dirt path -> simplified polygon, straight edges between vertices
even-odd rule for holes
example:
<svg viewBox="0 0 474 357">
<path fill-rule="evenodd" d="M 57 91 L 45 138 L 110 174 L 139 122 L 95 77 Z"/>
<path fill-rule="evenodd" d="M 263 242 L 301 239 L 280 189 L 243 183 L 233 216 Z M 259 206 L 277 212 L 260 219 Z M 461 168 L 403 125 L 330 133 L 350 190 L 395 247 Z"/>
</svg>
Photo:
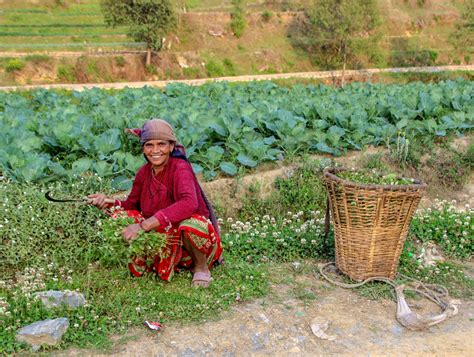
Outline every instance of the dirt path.
<svg viewBox="0 0 474 357">
<path fill-rule="evenodd" d="M 192 324 L 184 325 L 170 324 L 160 333 L 137 330 L 128 333 L 131 340 L 125 344 L 117 344 L 111 353 L 115 356 L 221 356 L 314 355 L 391 355 L 469 356 L 474 350 L 474 302 L 459 302 L 459 315 L 425 331 L 415 332 L 405 329 L 395 319 L 396 303 L 390 300 L 372 301 L 351 290 L 337 288 L 314 276 L 312 270 L 315 266 L 303 268 L 304 274 L 283 266 L 273 273 L 282 278 L 272 285 L 271 292 L 267 297 L 254 301 L 240 303 L 215 321 L 208 321 L 200 325 Z M 335 341 L 322 340 L 313 335 L 310 326 L 315 319 L 329 322 L 328 334 L 335 336 Z M 437 313 L 437 308 L 425 300 L 417 300 L 412 307 L 414 311 L 425 314 L 427 307 L 430 312 Z M 93 351 L 70 350 L 61 355 L 96 355 Z"/>
<path fill-rule="evenodd" d="M 13 86 L 6 86 L 0 87 L 0 90 L 6 91 L 17 90 L 26 90 L 42 88 L 47 89 L 64 89 L 80 91 L 86 89 L 94 88 L 115 89 L 121 89 L 126 87 L 133 88 L 139 88 L 147 86 L 163 88 L 170 83 L 175 83 L 179 82 L 191 85 L 201 85 L 211 81 L 221 81 L 238 82 L 281 79 L 290 78 L 333 78 L 342 76 L 342 71 L 327 71 L 288 73 L 261 75 L 251 75 L 213 78 L 209 78 L 190 80 L 171 80 L 117 83 L 98 83 L 76 84 L 59 84 L 37 85 Z M 381 73 L 432 73 L 446 71 L 474 71 L 474 65 L 460 65 L 456 66 L 421 67 L 387 68 L 377 68 L 361 70 L 348 70 L 344 72 L 347 77 L 354 76 L 369 75 Z"/>
</svg>

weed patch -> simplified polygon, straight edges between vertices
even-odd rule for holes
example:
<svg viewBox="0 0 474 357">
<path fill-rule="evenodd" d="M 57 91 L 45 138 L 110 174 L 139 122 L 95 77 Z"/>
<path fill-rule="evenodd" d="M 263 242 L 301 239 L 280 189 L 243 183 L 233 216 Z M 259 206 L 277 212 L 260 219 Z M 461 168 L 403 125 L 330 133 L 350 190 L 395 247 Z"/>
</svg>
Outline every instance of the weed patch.
<svg viewBox="0 0 474 357">
<path fill-rule="evenodd" d="M 73 66 L 68 65 L 63 65 L 58 67 L 57 74 L 58 78 L 62 81 L 68 82 L 71 83 L 75 82 L 76 79 Z"/>
<path fill-rule="evenodd" d="M 6 64 L 5 68 L 6 72 L 10 73 L 13 72 L 22 70 L 25 66 L 26 64 L 23 60 L 15 58 L 14 59 L 10 59 Z"/>
</svg>

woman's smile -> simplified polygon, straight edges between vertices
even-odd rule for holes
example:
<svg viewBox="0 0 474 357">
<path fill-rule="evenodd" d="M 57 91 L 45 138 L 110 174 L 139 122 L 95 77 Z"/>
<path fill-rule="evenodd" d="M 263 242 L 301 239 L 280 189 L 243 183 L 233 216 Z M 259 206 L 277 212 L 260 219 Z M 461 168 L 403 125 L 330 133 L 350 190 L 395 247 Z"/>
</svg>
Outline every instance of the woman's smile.
<svg viewBox="0 0 474 357">
<path fill-rule="evenodd" d="M 167 163 L 171 153 L 174 148 L 174 144 L 168 141 L 162 140 L 148 140 L 143 146 L 143 150 L 144 154 L 155 170 L 160 169 Z"/>
</svg>

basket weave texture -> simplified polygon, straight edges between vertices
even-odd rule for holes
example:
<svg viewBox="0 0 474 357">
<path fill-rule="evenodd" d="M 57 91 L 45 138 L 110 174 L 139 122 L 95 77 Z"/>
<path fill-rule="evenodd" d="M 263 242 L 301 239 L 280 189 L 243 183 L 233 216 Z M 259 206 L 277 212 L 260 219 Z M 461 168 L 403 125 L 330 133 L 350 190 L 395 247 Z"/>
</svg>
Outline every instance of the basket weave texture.
<svg viewBox="0 0 474 357">
<path fill-rule="evenodd" d="M 411 219 L 426 188 L 425 184 L 420 181 L 416 181 L 411 185 L 368 185 L 351 182 L 337 177 L 337 173 L 344 169 L 330 168 L 324 171 L 324 178 L 329 196 L 330 206 L 334 227 L 336 262 L 337 268 L 353 280 L 362 280 L 372 277 L 381 277 L 394 278 L 398 267 L 400 257 Z"/>
</svg>

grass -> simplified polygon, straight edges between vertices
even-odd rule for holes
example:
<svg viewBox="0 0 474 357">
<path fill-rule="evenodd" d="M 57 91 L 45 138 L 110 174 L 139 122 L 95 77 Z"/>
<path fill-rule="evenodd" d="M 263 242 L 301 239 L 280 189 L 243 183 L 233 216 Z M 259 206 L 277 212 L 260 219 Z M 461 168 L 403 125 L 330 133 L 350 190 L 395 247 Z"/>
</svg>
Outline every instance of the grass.
<svg viewBox="0 0 474 357">
<path fill-rule="evenodd" d="M 258 198 L 258 186 L 250 191 L 242 209 L 236 217 L 226 217 L 221 224 L 226 263 L 213 269 L 214 280 L 209 289 L 194 289 L 190 287 L 191 273 L 186 271 L 176 274 L 171 283 L 161 282 L 150 274 L 138 279 L 130 277 L 124 263 L 115 263 L 103 255 L 109 244 L 107 236 L 101 233 L 103 216 L 93 208 L 75 204 L 54 205 L 45 201 L 40 186 L 28 186 L 5 182 L 0 187 L 4 202 L 0 208 L 3 217 L 0 232 L 4 249 L 0 253 L 1 272 L 0 291 L 0 319 L 6 328 L 0 331 L 0 354 L 26 353 L 27 347 L 14 341 L 15 331 L 20 327 L 41 319 L 65 316 L 69 319 L 70 326 L 59 347 L 42 347 L 45 352 L 69 347 L 92 348 L 108 351 L 112 345 L 110 334 L 126 334 L 145 320 L 159 321 L 163 323 L 201 321 L 217 319 L 220 312 L 229 309 L 237 300 L 246 301 L 268 294 L 270 283 L 289 285 L 290 295 L 307 304 L 314 304 L 318 297 L 312 283 L 315 259 L 333 259 L 332 236 L 326 242 L 324 238 L 324 219 L 325 191 L 321 179 L 321 168 L 334 164 L 327 160 L 320 161 L 308 160 L 284 178 L 278 180 L 272 193 L 265 199 Z M 471 247 L 462 240 L 474 236 L 473 210 L 461 213 L 441 204 L 416 216 L 401 259 L 400 272 L 425 282 L 444 284 L 454 296 L 473 300 L 474 280 L 465 274 L 463 266 L 450 260 L 433 267 L 423 267 L 418 259 L 424 242 L 433 239 L 444 250 L 446 257 L 467 258 L 472 255 Z M 87 305 L 74 310 L 62 309 L 46 310 L 38 301 L 32 298 L 32 292 L 46 289 L 77 290 L 86 295 Z M 110 182 L 93 176 L 76 180 L 72 183 L 50 184 L 46 187 L 67 196 L 80 196 L 87 192 L 110 190 Z M 373 283 L 358 289 L 360 294 L 373 299 L 390 298 L 392 294 L 388 285 Z M 449 246 L 443 245 L 444 234 L 451 241 Z M 294 274 L 279 274 L 288 269 L 294 270 Z M 440 232 L 439 241 L 434 232 Z"/>
<path fill-rule="evenodd" d="M 92 265 L 85 271 L 70 272 L 68 276 L 70 282 L 46 280 L 46 289 L 60 289 L 79 290 L 86 295 L 87 305 L 74 310 L 60 309 L 49 311 L 36 302 L 31 302 L 21 297 L 14 299 L 9 295 L 6 299 L 13 313 L 4 321 L 9 328 L 1 337 L 2 342 L 0 350 L 4 353 L 10 353 L 24 346 L 15 342 L 9 329 L 15 330 L 22 325 L 42 319 L 64 316 L 69 319 L 70 328 L 62 340 L 62 348 L 72 344 L 82 348 L 106 348 L 111 346 L 107 334 L 125 332 L 130 328 L 141 326 L 144 320 L 159 321 L 165 325 L 173 321 L 187 322 L 211 319 L 218 313 L 227 309 L 235 302 L 237 294 L 243 302 L 266 294 L 268 288 L 266 267 L 247 264 L 230 260 L 226 265 L 213 269 L 214 281 L 209 290 L 195 289 L 190 286 L 191 274 L 187 272 L 177 274 L 171 284 L 158 281 L 152 276 L 146 276 L 140 279 L 136 279 L 129 276 L 124 266 L 113 269 L 105 269 Z M 26 274 L 33 275 L 29 270 Z M 14 322 L 20 318 L 20 323 Z"/>
</svg>

